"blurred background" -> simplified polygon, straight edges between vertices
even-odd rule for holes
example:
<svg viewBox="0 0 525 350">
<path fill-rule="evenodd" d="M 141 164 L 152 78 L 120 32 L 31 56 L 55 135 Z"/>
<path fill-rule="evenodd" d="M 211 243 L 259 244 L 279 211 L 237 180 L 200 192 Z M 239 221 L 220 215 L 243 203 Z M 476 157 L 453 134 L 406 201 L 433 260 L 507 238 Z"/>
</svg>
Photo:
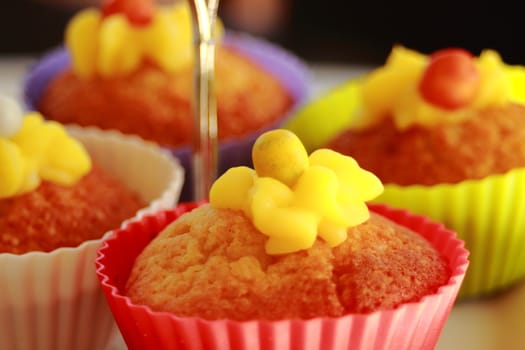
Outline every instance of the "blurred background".
<svg viewBox="0 0 525 350">
<path fill-rule="evenodd" d="M 219 8 L 221 18 L 227 27 L 248 32 L 265 38 L 283 46 L 310 62 L 382 64 L 394 44 L 400 44 L 427 53 L 443 47 L 457 46 L 466 48 L 478 55 L 482 48 L 490 48 L 498 50 L 506 62 L 512 64 L 525 64 L 525 47 L 522 43 L 523 19 L 518 7 L 519 2 L 509 1 L 471 1 L 445 0 L 428 2 L 363 0 L 359 1 L 329 0 L 325 1 L 311 0 L 221 0 Z M 61 43 L 65 26 L 70 17 L 82 7 L 98 4 L 98 0 L 17 0 L 0 2 L 0 54 L 23 54 L 38 55 Z"/>
</svg>

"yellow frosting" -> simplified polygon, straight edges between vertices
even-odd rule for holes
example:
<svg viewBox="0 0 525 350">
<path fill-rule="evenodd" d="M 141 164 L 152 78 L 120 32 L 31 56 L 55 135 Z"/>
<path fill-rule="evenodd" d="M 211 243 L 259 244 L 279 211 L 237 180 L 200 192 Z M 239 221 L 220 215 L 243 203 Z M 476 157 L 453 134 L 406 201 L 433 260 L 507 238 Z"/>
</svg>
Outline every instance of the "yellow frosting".
<svg viewBox="0 0 525 350">
<path fill-rule="evenodd" d="M 460 122 L 471 116 L 473 111 L 492 106 L 502 105 L 508 102 L 510 97 L 510 82 L 505 71 L 505 66 L 498 54 L 492 50 L 485 50 L 475 59 L 475 64 L 480 74 L 480 81 L 473 101 L 461 108 L 453 110 L 442 109 L 425 101 L 419 91 L 418 86 L 429 59 L 427 56 L 400 46 L 395 46 L 392 51 L 385 65 L 373 71 L 363 79 L 360 89 L 362 103 L 355 115 L 355 128 L 365 128 L 377 124 L 387 116 L 391 116 L 396 126 L 400 129 L 404 129 L 414 125 L 431 125 Z"/>
<path fill-rule="evenodd" d="M 91 162 L 89 156 L 81 144 L 67 134 L 63 126 L 58 123 L 44 120 L 39 113 L 30 113 L 24 117 L 20 129 L 7 135 L 0 132 L 0 198 L 12 197 L 35 189 L 43 179 L 62 185 L 72 185 L 91 169 Z"/>
<path fill-rule="evenodd" d="M 235 167 L 230 169 L 215 181 L 210 191 L 210 204 L 217 208 L 227 208 L 241 210 L 250 218 L 257 229 L 269 237 L 266 243 L 267 254 L 283 254 L 311 248 L 318 235 L 332 247 L 341 244 L 347 237 L 347 228 L 364 223 L 369 217 L 369 212 L 365 202 L 374 198 L 383 192 L 383 187 L 379 179 L 371 173 L 360 168 L 356 161 L 352 158 L 327 149 L 318 149 L 308 156 L 304 147 L 295 134 L 287 130 L 277 128 L 260 136 L 254 145 L 253 156 L 255 170 L 247 167 Z"/>
<path fill-rule="evenodd" d="M 139 26 L 131 24 L 124 14 L 114 14 L 104 18 L 98 9 L 90 8 L 81 11 L 73 17 L 66 30 L 65 43 L 71 55 L 73 69 L 79 76 L 88 78 L 98 74 L 105 77 L 125 75 L 135 70 L 145 60 L 149 60 L 168 72 L 173 72 L 191 65 L 193 60 L 193 34 L 191 14 L 187 2 L 170 6 L 158 7 L 155 12 L 151 23 Z M 223 29 L 219 21 L 215 30 L 217 39 L 222 35 Z"/>
</svg>

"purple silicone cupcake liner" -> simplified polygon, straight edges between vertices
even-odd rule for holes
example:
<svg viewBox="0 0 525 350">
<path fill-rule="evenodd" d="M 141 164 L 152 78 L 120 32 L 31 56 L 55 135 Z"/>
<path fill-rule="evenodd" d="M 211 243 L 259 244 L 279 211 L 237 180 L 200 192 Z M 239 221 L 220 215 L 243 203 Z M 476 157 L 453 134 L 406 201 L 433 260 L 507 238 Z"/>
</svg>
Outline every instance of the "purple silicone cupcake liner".
<svg viewBox="0 0 525 350">
<path fill-rule="evenodd" d="M 279 80 L 291 94 L 295 101 L 290 111 L 278 121 L 245 137 L 221 142 L 219 146 L 219 162 L 218 167 L 219 175 L 232 166 L 246 165 L 251 166 L 251 148 L 256 138 L 264 131 L 278 127 L 298 108 L 308 99 L 311 78 L 307 65 L 297 57 L 284 49 L 264 40 L 242 33 L 228 31 L 223 39 L 224 45 L 247 55 Z M 62 46 L 47 53 L 30 68 L 23 81 L 23 98 L 26 110 L 37 110 L 38 102 L 47 86 L 54 76 L 70 66 L 70 55 Z M 191 149 L 187 147 L 181 147 L 171 150 L 172 154 L 179 159 L 186 171 L 184 184 L 181 195 L 181 201 L 187 201 L 192 200 L 192 188 Z"/>
</svg>

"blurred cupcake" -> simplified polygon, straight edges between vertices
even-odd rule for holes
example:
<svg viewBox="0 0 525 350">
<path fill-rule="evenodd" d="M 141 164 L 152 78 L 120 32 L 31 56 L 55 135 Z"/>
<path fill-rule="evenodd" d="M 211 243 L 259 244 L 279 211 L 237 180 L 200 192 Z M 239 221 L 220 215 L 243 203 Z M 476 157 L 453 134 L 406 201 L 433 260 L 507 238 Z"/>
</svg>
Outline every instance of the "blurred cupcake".
<svg viewBox="0 0 525 350">
<path fill-rule="evenodd" d="M 125 220 L 141 217 L 149 212 L 173 206 L 178 199 L 183 179 L 183 168 L 168 154 L 138 138 L 111 132 L 73 127 L 67 130 L 57 122 L 45 122 L 38 113 L 32 113 L 22 118 L 14 102 L 0 98 L 0 215 L 0 296 L 0 349 L 105 349 L 115 323 L 102 294 L 96 277 L 93 262 L 102 238 L 107 231 L 119 227 Z M 151 170 L 144 174 L 144 166 Z"/>
<path fill-rule="evenodd" d="M 140 7 L 127 7 L 134 1 L 117 0 L 103 2 L 100 9 L 86 9 L 72 19 L 66 31 L 65 46 L 43 57 L 30 71 L 25 81 L 24 94 L 28 108 L 38 110 L 48 118 L 64 123 L 118 130 L 127 134 L 134 134 L 173 150 L 186 169 L 186 181 L 182 196 L 186 200 L 191 198 L 190 146 L 193 133 L 192 101 L 193 93 L 193 46 L 190 10 L 186 2 L 154 8 L 152 1 L 144 1 Z M 216 28 L 217 45 L 215 66 L 219 138 L 220 142 L 219 161 L 220 172 L 234 165 L 248 164 L 250 147 L 258 134 L 281 123 L 287 115 L 307 97 L 308 74 L 306 66 L 296 57 L 282 49 L 259 39 L 236 33 L 224 33 L 220 21 Z"/>
<path fill-rule="evenodd" d="M 373 172 L 385 183 L 385 191 L 376 201 L 425 215 L 457 231 L 471 253 L 471 265 L 459 296 L 476 296 L 489 294 L 506 288 L 525 277 L 525 219 L 521 213 L 525 205 L 525 198 L 522 194 L 525 185 L 525 74 L 522 67 L 505 65 L 496 51 L 484 50 L 478 58 L 461 49 L 444 49 L 427 56 L 402 47 L 395 46 L 385 65 L 358 79 L 348 82 L 306 106 L 293 117 L 287 126 L 298 134 L 310 148 L 327 147 L 354 157 L 364 168 Z"/>
<path fill-rule="evenodd" d="M 129 349 L 261 349 L 265 348 L 294 349 L 433 349 L 453 304 L 468 265 L 467 252 L 454 234 L 441 225 L 402 210 L 375 204 L 368 209 L 364 202 L 382 192 L 382 185 L 374 175 L 360 168 L 353 159 L 325 149 L 308 155 L 296 136 L 284 130 L 275 130 L 262 134 L 255 143 L 253 150 L 254 171 L 247 167 L 236 167 L 229 170 L 216 181 L 210 190 L 210 203 L 186 203 L 130 222 L 107 238 L 98 252 L 97 272 L 110 307 Z"/>
</svg>

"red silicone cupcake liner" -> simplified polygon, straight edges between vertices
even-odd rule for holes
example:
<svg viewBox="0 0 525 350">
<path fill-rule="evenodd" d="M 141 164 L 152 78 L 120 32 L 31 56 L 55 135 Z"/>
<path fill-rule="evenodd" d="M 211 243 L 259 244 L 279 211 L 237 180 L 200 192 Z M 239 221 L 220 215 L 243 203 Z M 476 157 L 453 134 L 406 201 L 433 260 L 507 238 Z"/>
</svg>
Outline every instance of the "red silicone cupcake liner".
<svg viewBox="0 0 525 350">
<path fill-rule="evenodd" d="M 146 216 L 142 220 L 129 223 L 126 227 L 117 230 L 101 245 L 96 262 L 97 274 L 110 307 L 127 346 L 131 349 L 231 349 L 235 350 L 320 349 L 327 350 L 334 349 L 430 349 L 434 348 L 455 300 L 468 265 L 468 252 L 455 233 L 447 229 L 443 225 L 430 221 L 424 217 L 382 205 L 370 205 L 371 210 L 416 231 L 428 240 L 447 260 L 451 273 L 450 280 L 435 293 L 424 297 L 417 302 L 406 303 L 396 308 L 378 311 L 366 314 L 351 314 L 336 318 L 322 317 L 304 320 L 298 319 L 275 321 L 258 320 L 248 321 L 220 320 L 207 320 L 194 317 L 179 317 L 169 313 L 152 311 L 149 307 L 135 304 L 122 293 L 135 258 L 152 239 L 167 225 L 182 214 L 195 208 L 202 203 L 185 203 L 173 209 Z"/>
</svg>

